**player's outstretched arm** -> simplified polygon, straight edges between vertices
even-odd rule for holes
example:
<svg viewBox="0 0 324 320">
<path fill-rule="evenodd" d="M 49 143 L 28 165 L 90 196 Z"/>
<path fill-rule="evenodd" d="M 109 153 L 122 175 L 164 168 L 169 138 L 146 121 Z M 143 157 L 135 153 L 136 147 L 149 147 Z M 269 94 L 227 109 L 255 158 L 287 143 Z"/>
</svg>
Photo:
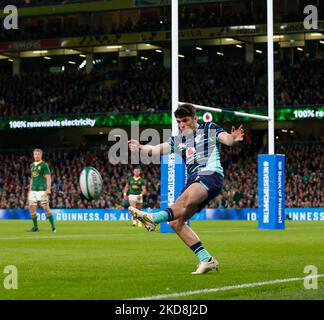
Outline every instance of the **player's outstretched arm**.
<svg viewBox="0 0 324 320">
<path fill-rule="evenodd" d="M 170 149 L 168 143 L 164 143 L 156 145 L 157 146 L 147 145 L 141 145 L 137 140 L 133 140 L 133 139 L 128 141 L 128 145 L 130 150 L 133 151 L 139 151 L 145 154 L 150 155 L 161 155 L 168 154 L 170 153 Z"/>
<path fill-rule="evenodd" d="M 233 126 L 230 134 L 226 132 L 223 132 L 219 134 L 218 138 L 220 142 L 226 145 L 231 146 L 237 145 L 239 142 L 243 141 L 244 137 L 244 132 L 243 127 L 241 124 L 238 129 L 234 129 L 236 128 Z"/>
</svg>

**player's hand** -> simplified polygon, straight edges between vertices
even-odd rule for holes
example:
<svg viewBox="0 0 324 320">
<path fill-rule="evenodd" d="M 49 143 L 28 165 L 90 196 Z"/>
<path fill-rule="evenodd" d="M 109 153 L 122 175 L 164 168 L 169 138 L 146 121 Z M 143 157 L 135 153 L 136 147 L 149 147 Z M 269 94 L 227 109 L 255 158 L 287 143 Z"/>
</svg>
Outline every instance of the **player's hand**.
<svg viewBox="0 0 324 320">
<path fill-rule="evenodd" d="M 51 194 L 51 190 L 46 190 L 46 194 L 49 195 Z"/>
<path fill-rule="evenodd" d="M 127 194 L 124 194 L 124 197 L 123 197 L 126 202 L 127 199 Z"/>
<path fill-rule="evenodd" d="M 136 140 L 132 139 L 128 141 L 128 146 L 131 151 L 139 151 L 140 149 L 140 143 Z"/>
<path fill-rule="evenodd" d="M 232 125 L 231 134 L 232 136 L 234 141 L 237 142 L 243 141 L 244 137 L 244 132 L 243 125 L 240 125 L 238 129 L 235 129 L 234 125 L 233 127 Z"/>
</svg>

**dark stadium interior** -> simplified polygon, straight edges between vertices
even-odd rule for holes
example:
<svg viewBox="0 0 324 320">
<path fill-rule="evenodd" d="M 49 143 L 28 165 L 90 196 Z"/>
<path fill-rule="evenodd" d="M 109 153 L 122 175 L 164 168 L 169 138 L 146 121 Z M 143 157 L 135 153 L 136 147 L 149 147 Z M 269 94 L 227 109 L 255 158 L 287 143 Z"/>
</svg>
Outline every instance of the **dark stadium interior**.
<svg viewBox="0 0 324 320">
<path fill-rule="evenodd" d="M 50 203 L 53 208 L 126 208 L 122 192 L 132 165 L 111 165 L 107 160 L 108 145 L 107 134 L 111 128 L 101 127 L 90 129 L 31 129 L 11 130 L 6 126 L 8 121 L 47 119 L 60 116 L 105 116 L 128 114 L 161 114 L 165 111 L 171 112 L 170 42 L 168 36 L 161 40 L 155 38 L 170 31 L 170 7 L 158 6 L 78 12 L 78 5 L 91 1 L 18 0 L 12 1 L 0 1 L 0 7 L 14 3 L 23 9 L 62 3 L 76 5 L 70 11 L 63 14 L 19 17 L 19 30 L 0 29 L 0 122 L 5 123 L 0 128 L 0 209 L 27 208 L 27 196 L 30 172 L 31 152 L 34 147 L 44 148 L 45 158 L 52 168 L 53 190 Z M 180 43 L 180 100 L 213 107 L 241 110 L 252 108 L 261 111 L 267 110 L 267 51 L 265 35 L 266 12 L 265 1 L 244 0 L 181 5 L 179 11 L 180 30 L 186 30 Z M 276 0 L 274 4 L 274 19 L 278 26 L 275 48 L 275 109 L 323 108 L 324 103 L 324 40 L 323 31 L 324 7 L 322 1 L 298 1 L 298 6 L 291 0 Z M 324 132 L 323 119 L 297 119 L 276 122 L 276 153 L 286 153 L 287 170 L 286 177 L 286 207 L 324 207 Z M 257 208 L 257 155 L 267 152 L 267 127 L 265 123 L 246 122 L 247 139 L 242 146 L 231 149 L 223 147 L 222 156 L 226 179 L 222 194 L 208 206 L 215 208 Z M 95 165 L 104 177 L 104 191 L 99 201 L 88 201 L 81 196 L 78 178 L 83 166 Z M 145 199 L 145 206 L 155 208 L 160 207 L 160 165 L 143 165 L 143 175 L 147 180 L 148 195 Z M 319 9 L 319 20 L 321 31 L 300 31 L 305 16 L 301 8 L 314 2 Z M 262 34 L 226 36 L 232 26 L 255 26 Z M 124 44 L 122 39 L 147 32 L 153 38 Z M 215 32 L 204 39 L 194 37 L 198 34 L 209 28 Z M 154 127 L 160 131 L 169 126 L 162 122 Z M 229 130 L 232 124 L 223 119 L 220 124 Z M 285 28 L 292 30 L 279 37 L 280 28 L 284 33 Z M 53 40 L 47 48 L 44 39 Z M 64 42 L 73 44 L 63 48 Z M 59 45 L 52 45 L 57 40 Z"/>
<path fill-rule="evenodd" d="M 118 10 L 80 15 L 75 13 L 62 16 L 30 18 L 21 19 L 19 30 L 10 32 L 2 32 L 1 39 L 6 41 L 15 40 L 37 39 L 59 37 L 68 37 L 90 35 L 98 35 L 114 33 L 116 34 L 136 32 L 170 30 L 170 9 L 167 5 L 158 7 L 142 8 L 139 10 Z M 266 23 L 266 1 L 259 1 L 243 0 L 241 1 L 221 1 L 213 3 L 200 3 L 180 6 L 179 27 L 183 29 L 207 27 L 221 27 L 237 25 L 256 24 L 262 24 Z M 296 6 L 295 2 L 290 0 L 283 1 L 279 0 L 274 1 L 275 12 L 274 16 L 275 22 L 294 22 L 301 21 L 304 17 L 302 8 L 309 4 L 314 4 L 317 2 L 319 8 L 323 9 L 320 5 L 320 1 L 307 1 L 309 0 L 298 1 L 299 5 Z M 15 2 L 23 7 L 52 4 L 60 4 L 84 2 L 90 1 L 76 1 L 24 0 L 22 1 L 0 1 L 3 5 L 8 4 L 15 4 Z M 320 10 L 320 20 L 324 11 Z"/>
</svg>

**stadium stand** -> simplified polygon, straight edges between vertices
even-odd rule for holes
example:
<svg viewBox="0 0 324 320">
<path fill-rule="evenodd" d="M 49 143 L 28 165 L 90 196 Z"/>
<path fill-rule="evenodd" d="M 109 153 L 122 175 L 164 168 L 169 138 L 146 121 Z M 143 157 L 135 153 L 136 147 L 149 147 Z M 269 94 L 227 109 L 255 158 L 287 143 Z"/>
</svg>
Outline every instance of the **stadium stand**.
<svg viewBox="0 0 324 320">
<path fill-rule="evenodd" d="M 37 64 L 45 59 L 41 55 L 36 62 L 22 61 L 20 75 L 10 75 L 1 69 L 0 78 L 0 118 L 15 118 L 32 119 L 39 116 L 124 113 L 171 111 L 171 71 L 163 67 L 160 59 L 139 62 L 139 56 L 126 66 L 124 61 L 114 68 L 104 64 L 96 64 L 90 74 L 78 69 L 78 65 L 72 70 L 56 73 L 38 69 Z M 208 63 L 193 63 L 193 59 L 180 60 L 180 100 L 213 107 L 232 109 L 255 107 L 265 109 L 267 105 L 267 66 L 264 57 L 255 56 L 253 63 L 247 63 L 243 52 L 240 59 L 227 54 L 218 58 L 209 46 Z M 51 208 L 118 208 L 126 206 L 122 198 L 122 191 L 127 179 L 125 172 L 131 172 L 131 166 L 107 164 L 106 145 L 91 152 L 74 149 L 54 150 L 49 146 L 45 156 L 53 170 L 53 193 L 51 197 Z M 170 13 L 162 7 L 149 9 L 154 13 L 150 19 L 144 13 L 144 9 L 138 9 L 138 15 L 120 20 L 120 11 L 115 12 L 118 23 L 110 25 L 83 24 L 76 18 L 77 23 L 68 27 L 65 21 L 70 17 L 62 15 L 58 23 L 48 23 L 51 16 L 42 16 L 44 25 L 33 24 L 28 17 L 20 19 L 21 28 L 17 30 L 0 30 L 0 41 L 27 41 L 35 39 L 74 37 L 166 30 L 170 29 Z M 278 145 L 276 152 L 287 155 L 286 207 L 320 207 L 324 205 L 323 191 L 323 144 L 295 143 Z M 324 59 L 311 60 L 305 51 L 302 56 L 294 57 L 294 63 L 276 59 L 275 104 L 276 108 L 287 106 L 297 107 L 309 105 L 313 107 L 324 103 L 324 89 L 322 83 L 324 72 Z M 233 149 L 223 148 L 223 162 L 226 178 L 222 194 L 211 203 L 209 207 L 230 208 L 257 208 L 257 154 L 264 152 L 259 145 L 248 144 Z M 0 192 L 1 208 L 27 208 L 27 195 L 29 179 L 30 150 L 11 151 L 4 150 L 0 152 Z M 233 2 L 230 10 L 219 10 L 216 3 L 213 8 L 206 5 L 193 5 L 181 6 L 179 12 L 179 28 L 186 29 L 222 27 L 237 25 L 265 24 L 264 11 L 255 7 L 252 13 L 242 9 L 239 15 Z M 88 202 L 81 196 L 77 178 L 83 167 L 92 163 L 104 176 L 105 189 L 99 201 Z M 147 207 L 160 207 L 160 167 L 156 166 L 143 166 L 143 176 L 147 179 L 149 194 L 145 200 Z M 32 6 L 78 2 L 84 1 L 30 0 L 14 0 L 9 3 L 21 6 Z M 299 16 L 288 10 L 275 15 L 277 22 L 294 22 L 303 20 L 302 9 Z M 2 7 L 10 1 L 0 1 Z M 222 48 L 218 50 L 236 50 L 234 45 L 232 49 Z M 321 44 L 316 54 L 321 55 Z M 34 72 L 24 70 L 36 68 Z"/>
<path fill-rule="evenodd" d="M 151 112 L 165 110 L 170 110 L 171 100 L 170 77 L 170 71 L 157 64 L 133 64 L 130 68 L 116 74 L 116 83 L 108 86 L 104 82 L 107 71 L 94 72 L 88 76 L 83 71 L 59 74 L 43 73 L 28 73 L 18 76 L 0 75 L 0 99 L 1 117 L 10 117 L 44 115 L 120 112 Z M 265 108 L 267 104 L 266 85 L 261 83 L 267 69 L 263 62 L 251 64 L 235 63 L 227 60 L 203 65 L 185 64 L 181 65 L 180 92 L 180 100 L 214 107 L 227 108 L 241 108 L 254 107 Z M 315 62 L 305 60 L 293 66 L 281 65 L 282 75 L 276 83 L 276 91 L 275 103 L 277 107 L 284 106 L 315 105 L 324 103 L 324 89 L 321 83 L 324 72 L 324 60 L 319 60 Z"/>
<path fill-rule="evenodd" d="M 45 159 L 49 164 L 52 170 L 52 184 L 51 207 L 56 208 L 122 208 L 128 205 L 123 200 L 123 189 L 131 169 L 131 165 L 112 165 L 106 161 L 107 147 L 103 145 L 98 149 L 85 152 L 76 149 L 48 150 Z M 323 144 L 317 143 L 294 143 L 278 145 L 278 152 L 286 154 L 286 207 L 324 207 L 324 196 L 322 191 L 324 187 L 324 151 Z M 246 144 L 240 147 L 234 148 L 223 147 L 222 152 L 222 161 L 225 172 L 225 183 L 221 195 L 208 205 L 212 208 L 257 208 L 257 155 L 263 150 L 252 144 Z M 27 208 L 27 196 L 30 176 L 29 167 L 31 161 L 30 152 L 20 150 L 15 152 L 0 152 L 0 191 L 1 209 Z M 78 177 L 84 166 L 92 164 L 102 173 L 104 181 L 104 191 L 99 201 L 89 201 L 83 198 L 80 191 Z M 148 194 L 145 198 L 145 206 L 153 208 L 160 206 L 160 165 L 144 165 L 143 170 L 143 176 L 147 181 Z M 314 157 L 308 157 L 311 153 Z"/>
</svg>

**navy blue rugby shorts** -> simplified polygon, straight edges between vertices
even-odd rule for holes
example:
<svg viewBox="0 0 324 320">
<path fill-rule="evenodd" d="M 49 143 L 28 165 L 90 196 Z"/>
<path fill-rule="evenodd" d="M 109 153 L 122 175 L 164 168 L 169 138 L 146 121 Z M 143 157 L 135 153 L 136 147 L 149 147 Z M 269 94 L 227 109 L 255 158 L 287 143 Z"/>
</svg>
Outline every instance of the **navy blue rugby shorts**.
<svg viewBox="0 0 324 320">
<path fill-rule="evenodd" d="M 181 193 L 182 194 L 191 184 L 195 183 L 199 183 L 206 188 L 206 189 L 208 193 L 208 197 L 205 201 L 200 204 L 198 208 L 198 212 L 199 212 L 213 199 L 218 196 L 222 189 L 224 180 L 224 177 L 220 174 L 216 172 L 210 171 L 204 171 L 202 175 L 201 171 L 200 173 L 195 173 L 188 176 L 187 182 Z"/>
</svg>

